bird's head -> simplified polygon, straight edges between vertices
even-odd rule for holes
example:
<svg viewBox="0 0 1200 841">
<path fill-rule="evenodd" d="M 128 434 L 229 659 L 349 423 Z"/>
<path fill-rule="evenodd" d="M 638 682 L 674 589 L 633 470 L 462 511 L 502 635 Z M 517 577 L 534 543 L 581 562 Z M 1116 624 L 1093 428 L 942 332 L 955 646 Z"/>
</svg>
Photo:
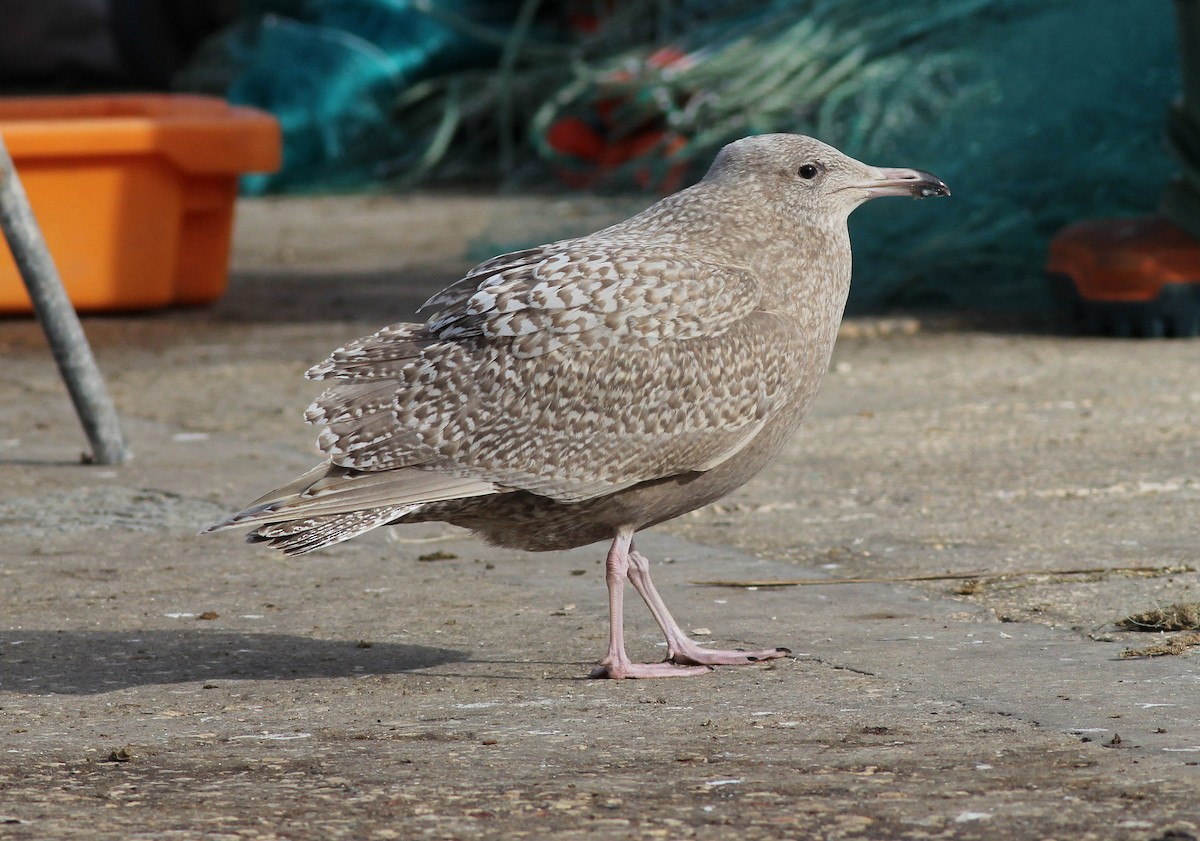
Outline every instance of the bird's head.
<svg viewBox="0 0 1200 841">
<path fill-rule="evenodd" d="M 751 187 L 757 201 L 768 202 L 794 218 L 845 217 L 863 202 L 880 196 L 911 196 L 919 198 L 950 195 L 948 187 L 934 175 L 920 170 L 904 168 L 881 168 L 862 163 L 811 137 L 791 134 L 770 134 L 746 137 L 722 148 L 704 181 L 736 183 L 741 191 Z"/>
</svg>

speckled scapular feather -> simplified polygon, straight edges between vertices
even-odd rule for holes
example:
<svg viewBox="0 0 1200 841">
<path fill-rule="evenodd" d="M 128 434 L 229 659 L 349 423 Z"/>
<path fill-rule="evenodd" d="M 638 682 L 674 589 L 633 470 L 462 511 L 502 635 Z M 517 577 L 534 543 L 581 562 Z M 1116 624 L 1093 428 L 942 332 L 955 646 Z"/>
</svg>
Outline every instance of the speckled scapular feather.
<svg viewBox="0 0 1200 841">
<path fill-rule="evenodd" d="M 533 550 L 562 549 L 610 538 L 637 562 L 630 537 L 638 530 L 714 501 L 748 480 L 779 450 L 805 414 L 827 367 L 849 287 L 851 256 L 845 218 L 863 201 L 879 195 L 946 195 L 945 185 L 921 170 L 886 170 L 863 164 L 810 137 L 770 134 L 737 141 L 724 148 L 703 180 L 623 222 L 593 234 L 499 256 L 476 267 L 425 303 L 426 322 L 394 324 L 339 348 L 307 373 L 328 386 L 305 412 L 329 461 L 207 530 L 251 526 L 250 538 L 292 553 L 311 551 L 383 525 L 440 519 L 473 529 L 493 543 Z"/>
</svg>

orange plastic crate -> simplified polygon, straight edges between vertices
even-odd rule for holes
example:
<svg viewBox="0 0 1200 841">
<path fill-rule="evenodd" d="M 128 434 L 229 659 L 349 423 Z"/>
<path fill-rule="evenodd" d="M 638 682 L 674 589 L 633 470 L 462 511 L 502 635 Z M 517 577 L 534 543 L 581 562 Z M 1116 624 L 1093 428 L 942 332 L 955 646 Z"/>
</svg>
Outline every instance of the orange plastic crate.
<svg viewBox="0 0 1200 841">
<path fill-rule="evenodd" d="M 269 113 L 231 105 L 219 98 L 177 95 L 98 96 L 0 99 L 0 130 L 73 304 L 81 311 L 132 310 L 210 303 L 225 291 L 238 175 L 246 171 L 275 171 L 280 165 L 281 141 L 278 123 Z M 0 247 L 0 313 L 28 313 L 32 307 L 8 248 Z"/>
</svg>

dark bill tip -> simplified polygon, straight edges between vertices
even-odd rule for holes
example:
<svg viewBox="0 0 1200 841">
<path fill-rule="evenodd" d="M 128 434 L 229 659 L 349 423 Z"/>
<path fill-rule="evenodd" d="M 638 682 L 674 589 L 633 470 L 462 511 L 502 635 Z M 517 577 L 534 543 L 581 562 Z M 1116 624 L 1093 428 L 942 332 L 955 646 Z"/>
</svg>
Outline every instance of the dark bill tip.
<svg viewBox="0 0 1200 841">
<path fill-rule="evenodd" d="M 950 195 L 950 191 L 946 184 L 933 174 L 922 170 L 903 168 L 880 168 L 881 178 L 862 185 L 870 197 L 907 195 L 919 198 L 924 198 Z"/>
</svg>

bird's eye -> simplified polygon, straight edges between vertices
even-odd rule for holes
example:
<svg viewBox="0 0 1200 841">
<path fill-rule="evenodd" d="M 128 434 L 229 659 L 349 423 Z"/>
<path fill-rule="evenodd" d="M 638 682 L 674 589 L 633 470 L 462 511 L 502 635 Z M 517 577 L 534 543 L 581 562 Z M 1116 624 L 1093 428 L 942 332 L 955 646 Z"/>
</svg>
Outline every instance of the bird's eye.
<svg viewBox="0 0 1200 841">
<path fill-rule="evenodd" d="M 813 179 L 819 174 L 821 170 L 820 166 L 814 163 L 807 163 L 799 167 L 798 174 L 802 179 L 809 180 Z"/>
</svg>

